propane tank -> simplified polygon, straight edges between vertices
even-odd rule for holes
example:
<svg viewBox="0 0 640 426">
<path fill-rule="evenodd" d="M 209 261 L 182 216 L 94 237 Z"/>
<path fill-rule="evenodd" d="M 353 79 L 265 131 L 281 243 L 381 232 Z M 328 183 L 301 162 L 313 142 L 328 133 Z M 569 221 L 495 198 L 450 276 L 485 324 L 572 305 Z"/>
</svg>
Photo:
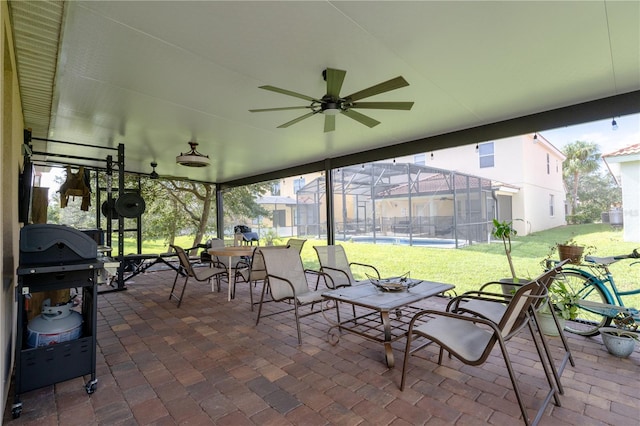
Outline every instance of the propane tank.
<svg viewBox="0 0 640 426">
<path fill-rule="evenodd" d="M 51 300 L 46 298 L 43 302 L 41 315 L 34 318 L 28 323 L 27 329 L 28 333 L 27 340 L 27 346 L 33 348 L 46 346 L 77 339 L 81 337 L 83 319 L 81 314 L 73 310 L 73 302 L 71 299 L 69 302 L 50 306 Z"/>
</svg>

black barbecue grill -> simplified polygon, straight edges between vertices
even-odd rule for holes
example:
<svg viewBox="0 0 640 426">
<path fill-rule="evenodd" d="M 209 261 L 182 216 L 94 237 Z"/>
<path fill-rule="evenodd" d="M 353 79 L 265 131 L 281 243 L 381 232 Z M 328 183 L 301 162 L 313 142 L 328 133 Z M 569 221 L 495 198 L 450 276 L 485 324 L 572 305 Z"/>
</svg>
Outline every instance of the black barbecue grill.
<svg viewBox="0 0 640 426">
<path fill-rule="evenodd" d="M 90 374 L 92 379 L 85 386 L 86 391 L 89 395 L 95 391 L 97 383 L 95 374 L 96 368 L 97 274 L 103 267 L 103 263 L 97 259 L 97 244 L 95 240 L 83 232 L 67 226 L 44 224 L 36 224 L 23 227 L 20 232 L 20 264 L 17 271 L 18 279 L 17 295 L 18 299 L 17 320 L 15 386 L 15 396 L 12 412 L 14 418 L 20 417 L 22 409 L 20 394 L 31 390 Z M 28 346 L 30 297 L 34 293 L 64 290 L 76 288 L 81 295 L 80 313 L 83 318 L 79 337 L 75 336 L 69 340 L 57 339 L 47 346 L 33 347 Z"/>
<path fill-rule="evenodd" d="M 248 227 L 244 225 L 235 225 L 234 228 L 234 234 L 237 236 L 242 236 L 242 242 L 246 243 L 251 244 L 255 241 L 255 242 L 259 241 L 258 233 L 254 232 Z"/>
</svg>

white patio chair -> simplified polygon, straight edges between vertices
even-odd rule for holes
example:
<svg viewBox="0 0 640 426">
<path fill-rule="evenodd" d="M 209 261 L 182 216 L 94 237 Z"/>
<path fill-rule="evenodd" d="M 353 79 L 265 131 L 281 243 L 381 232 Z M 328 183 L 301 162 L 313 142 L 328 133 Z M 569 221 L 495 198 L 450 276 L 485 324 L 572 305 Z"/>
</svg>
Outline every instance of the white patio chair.
<svg viewBox="0 0 640 426">
<path fill-rule="evenodd" d="M 267 272 L 263 256 L 261 251 L 279 250 L 286 249 L 288 246 L 268 246 L 264 247 L 256 247 L 252 256 L 248 264 L 245 261 L 241 261 L 236 265 L 236 273 L 233 288 L 233 293 L 235 296 L 236 284 L 240 280 L 249 284 L 250 299 L 251 305 L 251 311 L 253 311 L 254 302 L 253 301 L 253 287 L 260 281 L 265 282 L 266 280 Z"/>
<path fill-rule="evenodd" d="M 328 245 L 324 246 L 314 246 L 320 265 L 320 270 L 330 281 L 326 283 L 327 287 L 332 288 L 336 288 L 353 285 L 369 280 L 356 280 L 353 275 L 352 270 L 352 266 L 356 266 L 368 269 L 368 271 L 380 278 L 378 270 L 372 265 L 355 262 L 349 262 L 343 247 L 340 245 Z M 318 283 L 315 284 L 317 289 Z"/>
<path fill-rule="evenodd" d="M 298 250 L 289 247 L 283 250 L 264 250 L 261 247 L 260 252 L 263 258 L 267 273 L 267 280 L 263 288 L 259 305 L 256 323 L 258 325 L 261 317 L 263 305 L 266 301 L 265 297 L 268 292 L 272 302 L 287 302 L 291 308 L 270 313 L 263 317 L 294 311 L 298 340 L 298 344 L 302 343 L 300 324 L 300 318 L 321 312 L 321 310 L 313 311 L 313 304 L 323 301 L 322 291 L 311 291 L 307 279 L 307 273 L 320 273 L 316 271 L 305 270 Z M 299 312 L 301 307 L 310 307 L 309 311 L 303 313 Z"/>
</svg>

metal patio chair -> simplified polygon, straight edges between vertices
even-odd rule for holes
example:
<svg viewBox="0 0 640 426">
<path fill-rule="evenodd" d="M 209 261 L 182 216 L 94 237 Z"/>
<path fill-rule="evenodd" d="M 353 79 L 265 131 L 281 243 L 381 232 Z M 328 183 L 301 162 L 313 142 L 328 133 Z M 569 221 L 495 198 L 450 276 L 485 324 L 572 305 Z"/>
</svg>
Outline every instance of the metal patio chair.
<svg viewBox="0 0 640 426">
<path fill-rule="evenodd" d="M 307 240 L 305 239 L 291 238 L 287 241 L 286 246 L 296 249 L 299 253 L 300 253 L 304 245 Z"/>
<path fill-rule="evenodd" d="M 485 363 L 496 345 L 499 346 L 525 425 L 534 425 L 538 423 L 553 396 L 556 406 L 560 406 L 560 401 L 549 370 L 544 360 L 531 323 L 529 308 L 540 298 L 546 298 L 546 290 L 543 295 L 539 294 L 541 286 L 534 281 L 519 288 L 506 305 L 506 310 L 497 323 L 481 317 L 457 313 L 434 310 L 424 310 L 416 314 L 409 324 L 401 380 L 400 389 L 404 390 L 409 357 L 433 342 L 439 346 L 438 365 L 442 364 L 443 352 L 446 351 L 467 365 L 477 366 Z M 530 331 L 544 370 L 549 390 L 534 419 L 530 422 L 506 346 L 506 341 L 512 336 L 515 329 L 527 326 Z M 411 348 L 415 336 L 429 340 L 413 349 Z M 429 318 L 425 323 L 425 315 Z"/>
<path fill-rule="evenodd" d="M 469 291 L 452 299 L 447 306 L 447 311 L 476 315 L 497 323 L 504 314 L 507 308 L 507 304 L 511 296 L 499 293 L 494 293 L 487 291 L 492 287 L 502 284 L 498 282 L 489 282 L 480 287 L 479 291 Z M 556 366 L 550 350 L 547 339 L 540 329 L 537 311 L 544 305 L 548 303 L 548 298 L 540 297 L 531 305 L 529 314 L 533 318 L 549 364 L 560 394 L 564 393 L 560 379 L 568 361 L 573 367 L 575 364 L 566 337 L 553 309 L 550 310 L 564 348 L 564 355 L 559 367 Z M 513 285 L 517 287 L 533 282 L 541 286 L 537 294 L 548 294 L 549 289 L 565 261 L 563 261 L 553 268 L 546 271 L 534 279 Z"/>
<path fill-rule="evenodd" d="M 218 290 L 220 292 L 220 277 L 227 274 L 227 270 L 220 265 L 214 263 L 209 267 L 204 267 L 194 268 L 194 267 L 184 249 L 178 246 L 170 245 L 170 246 L 176 253 L 180 261 L 180 265 L 176 274 L 169 298 L 170 301 L 173 298 L 178 301 L 177 307 L 180 307 L 186 288 L 189 278 L 193 278 L 197 281 L 202 282 L 206 281 L 211 282 L 212 289 L 213 291 L 213 283 L 210 279 L 215 278 Z M 176 292 L 176 285 L 180 275 L 185 275 L 185 280 L 179 295 L 179 297 Z"/>
<path fill-rule="evenodd" d="M 299 253 L 296 249 L 288 248 L 281 250 L 259 250 L 263 257 L 267 273 L 266 281 L 261 294 L 256 322 L 258 326 L 261 317 L 263 304 L 268 301 L 264 299 L 268 291 L 272 302 L 286 302 L 291 307 L 264 315 L 264 317 L 294 311 L 298 340 L 298 344 L 302 343 L 300 324 L 300 318 L 323 312 L 319 310 L 313 310 L 313 304 L 323 301 L 322 291 L 311 290 L 307 278 L 307 273 L 320 274 L 316 271 L 305 270 Z M 304 313 L 300 313 L 300 308 L 309 306 L 310 310 Z"/>
<path fill-rule="evenodd" d="M 251 305 L 251 311 L 253 311 L 254 302 L 253 301 L 253 291 L 252 284 L 257 286 L 257 282 L 262 281 L 264 286 L 267 276 L 267 272 L 262 251 L 279 250 L 286 249 L 288 246 L 267 246 L 265 247 L 256 247 L 248 264 L 244 261 L 241 261 L 236 264 L 236 273 L 233 288 L 233 293 L 235 296 L 235 287 L 239 279 L 249 284 L 250 299 Z"/>
<path fill-rule="evenodd" d="M 378 279 L 380 279 L 380 272 L 372 265 L 355 262 L 349 262 L 343 247 L 340 245 L 328 245 L 324 246 L 313 246 L 316 252 L 320 263 L 320 270 L 324 275 L 326 281 L 327 277 L 330 281 L 326 283 L 327 287 L 332 288 L 336 288 L 353 285 L 364 282 L 369 280 L 356 280 L 353 275 L 352 270 L 352 266 L 364 268 L 374 272 Z M 318 287 L 318 283 L 316 283 L 316 288 Z"/>
</svg>

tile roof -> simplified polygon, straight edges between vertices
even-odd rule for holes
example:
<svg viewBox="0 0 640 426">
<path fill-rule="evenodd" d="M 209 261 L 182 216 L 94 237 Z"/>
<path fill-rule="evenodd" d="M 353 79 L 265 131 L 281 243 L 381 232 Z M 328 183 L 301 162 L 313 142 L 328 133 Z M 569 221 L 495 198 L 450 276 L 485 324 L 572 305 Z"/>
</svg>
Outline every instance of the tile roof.
<svg viewBox="0 0 640 426">
<path fill-rule="evenodd" d="M 634 144 L 617 150 L 606 154 L 603 154 L 602 157 L 612 157 L 623 156 L 627 155 L 640 154 L 640 143 L 636 144 Z"/>
</svg>

